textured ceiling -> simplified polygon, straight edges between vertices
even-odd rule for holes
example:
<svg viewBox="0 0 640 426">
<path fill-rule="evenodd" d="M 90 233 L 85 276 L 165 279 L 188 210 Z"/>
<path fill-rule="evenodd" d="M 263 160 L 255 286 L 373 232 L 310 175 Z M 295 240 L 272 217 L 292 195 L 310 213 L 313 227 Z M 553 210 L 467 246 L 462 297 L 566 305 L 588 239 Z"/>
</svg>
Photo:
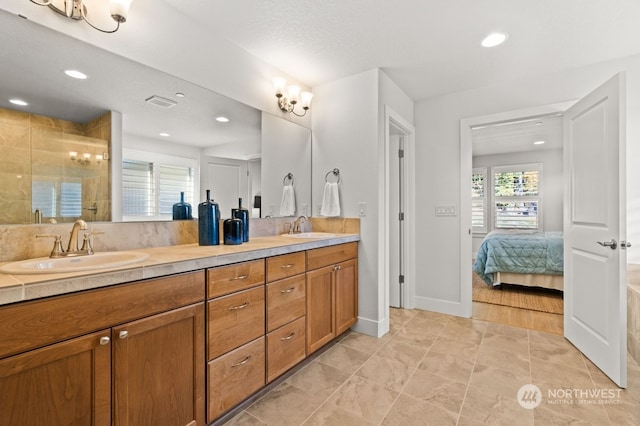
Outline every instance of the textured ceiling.
<svg viewBox="0 0 640 426">
<path fill-rule="evenodd" d="M 406 0 L 281 0 L 275 1 L 253 0 L 216 1 L 208 0 L 163 0 L 219 36 L 222 35 L 268 63 L 272 64 L 306 84 L 313 86 L 378 67 L 383 69 L 414 100 L 466 89 L 553 72 L 640 53 L 640 0 Z M 496 30 L 508 32 L 508 43 L 493 49 L 480 48 L 479 44 L 484 35 Z"/>
</svg>

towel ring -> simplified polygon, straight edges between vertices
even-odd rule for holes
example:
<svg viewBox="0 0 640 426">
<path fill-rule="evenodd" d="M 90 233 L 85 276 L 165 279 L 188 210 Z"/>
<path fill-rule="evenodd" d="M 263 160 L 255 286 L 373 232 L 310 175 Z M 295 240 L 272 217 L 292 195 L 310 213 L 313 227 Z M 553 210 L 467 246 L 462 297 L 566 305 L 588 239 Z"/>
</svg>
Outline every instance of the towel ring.
<svg viewBox="0 0 640 426">
<path fill-rule="evenodd" d="M 333 174 L 337 179 L 335 183 L 340 183 L 340 173 L 339 169 L 335 168 L 334 169 L 328 172 L 327 173 L 325 176 L 325 182 L 329 182 L 329 180 L 328 180 L 330 175 Z"/>
<path fill-rule="evenodd" d="M 292 181 L 291 182 L 292 187 L 294 183 L 294 178 L 292 173 L 290 172 L 284 177 L 283 182 L 283 186 L 286 185 L 286 181 L 288 180 Z"/>
</svg>

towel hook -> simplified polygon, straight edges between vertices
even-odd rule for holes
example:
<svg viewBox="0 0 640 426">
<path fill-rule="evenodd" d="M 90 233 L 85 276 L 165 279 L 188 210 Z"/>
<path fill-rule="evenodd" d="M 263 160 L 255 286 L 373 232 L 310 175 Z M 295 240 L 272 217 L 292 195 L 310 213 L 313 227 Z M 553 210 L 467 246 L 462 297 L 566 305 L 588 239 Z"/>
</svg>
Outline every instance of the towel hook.
<svg viewBox="0 0 640 426">
<path fill-rule="evenodd" d="M 292 173 L 290 172 L 287 174 L 286 174 L 283 180 L 283 186 L 286 185 L 286 181 L 288 180 L 292 181 L 291 182 L 292 187 L 294 183 L 294 178 Z"/>
<path fill-rule="evenodd" d="M 328 180 L 330 175 L 333 174 L 337 179 L 335 183 L 340 183 L 340 172 L 338 168 L 334 168 L 334 169 L 328 172 L 327 173 L 325 176 L 325 182 L 329 182 L 329 180 Z"/>
</svg>

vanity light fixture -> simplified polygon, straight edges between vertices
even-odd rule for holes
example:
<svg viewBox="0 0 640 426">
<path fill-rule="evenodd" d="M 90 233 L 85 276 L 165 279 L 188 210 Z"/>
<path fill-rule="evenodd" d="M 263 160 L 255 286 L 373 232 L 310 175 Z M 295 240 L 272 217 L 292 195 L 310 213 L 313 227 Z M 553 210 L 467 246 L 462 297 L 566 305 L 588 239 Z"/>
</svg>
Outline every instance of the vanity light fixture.
<svg viewBox="0 0 640 426">
<path fill-rule="evenodd" d="M 87 18 L 87 14 L 88 10 L 84 0 L 44 0 L 40 1 L 34 0 L 29 0 L 33 3 L 40 6 L 47 6 L 55 12 L 68 18 L 75 20 L 82 20 L 96 30 L 106 33 L 115 33 L 119 28 L 121 23 L 125 23 L 130 5 L 133 0 L 108 0 L 109 6 L 110 16 L 117 24 L 115 29 L 111 30 L 106 30 L 98 27 L 90 22 Z"/>
<path fill-rule="evenodd" d="M 285 97 L 285 92 L 286 80 L 283 78 L 274 78 L 273 81 L 275 93 L 279 107 L 283 112 L 288 112 L 300 117 L 304 116 L 309 109 L 313 94 L 310 92 L 300 92 L 300 87 L 293 85 L 286 87 L 287 94 Z M 298 102 L 304 111 L 301 115 L 295 112 L 295 107 Z"/>
<path fill-rule="evenodd" d="M 74 151 L 69 151 L 70 160 L 82 165 L 86 165 L 90 164 L 91 160 L 91 154 L 89 153 L 83 153 L 81 157 L 80 155 L 79 157 L 78 152 Z"/>
</svg>

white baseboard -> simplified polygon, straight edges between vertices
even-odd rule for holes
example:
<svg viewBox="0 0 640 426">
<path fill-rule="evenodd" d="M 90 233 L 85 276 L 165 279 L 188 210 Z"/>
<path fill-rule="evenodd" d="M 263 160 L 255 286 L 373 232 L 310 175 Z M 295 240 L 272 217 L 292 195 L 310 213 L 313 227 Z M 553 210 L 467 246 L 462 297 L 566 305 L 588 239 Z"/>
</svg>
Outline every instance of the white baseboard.
<svg viewBox="0 0 640 426">
<path fill-rule="evenodd" d="M 362 317 L 358 317 L 358 321 L 356 323 L 351 329 L 356 332 L 378 338 L 381 337 L 388 332 L 389 326 L 388 319 L 385 319 L 378 321 Z"/>
</svg>

